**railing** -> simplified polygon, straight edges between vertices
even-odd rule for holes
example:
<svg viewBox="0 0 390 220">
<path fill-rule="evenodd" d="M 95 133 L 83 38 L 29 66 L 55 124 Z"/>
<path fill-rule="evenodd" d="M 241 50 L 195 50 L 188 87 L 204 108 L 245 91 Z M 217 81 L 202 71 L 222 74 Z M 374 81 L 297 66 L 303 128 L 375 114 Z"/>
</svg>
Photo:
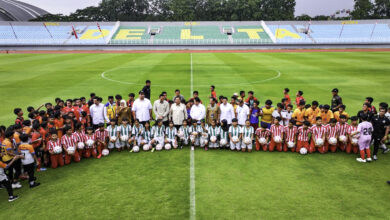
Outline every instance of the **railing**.
<svg viewBox="0 0 390 220">
<path fill-rule="evenodd" d="M 310 38 L 292 39 L 276 39 L 275 43 L 268 39 L 233 39 L 233 43 L 227 39 L 211 39 L 193 40 L 185 39 L 187 40 L 175 39 L 151 39 L 129 40 L 125 40 L 111 39 L 108 45 L 255 45 L 300 44 L 310 45 L 323 44 L 390 44 L 390 37 L 375 37 L 371 38 L 314 38 L 314 41 Z M 10 46 L 15 45 L 35 45 L 42 46 L 47 45 L 52 46 L 59 45 L 57 46 L 68 45 L 107 45 L 107 44 L 103 39 L 91 40 L 72 39 L 66 42 L 66 39 L 0 39 L 0 45 L 6 45 Z"/>
</svg>

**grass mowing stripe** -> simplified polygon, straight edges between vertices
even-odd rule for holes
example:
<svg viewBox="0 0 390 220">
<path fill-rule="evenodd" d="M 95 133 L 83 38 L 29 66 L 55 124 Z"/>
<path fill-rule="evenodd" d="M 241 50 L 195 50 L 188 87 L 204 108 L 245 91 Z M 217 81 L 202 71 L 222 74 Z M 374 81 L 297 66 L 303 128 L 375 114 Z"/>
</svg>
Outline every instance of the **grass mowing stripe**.
<svg viewBox="0 0 390 220">
<path fill-rule="evenodd" d="M 192 150 L 190 150 L 190 218 L 191 220 L 195 220 L 196 218 L 196 207 L 195 188 L 195 168 L 194 155 L 194 151 Z M 192 52 L 190 55 L 190 98 L 193 92 L 193 65 Z"/>
</svg>

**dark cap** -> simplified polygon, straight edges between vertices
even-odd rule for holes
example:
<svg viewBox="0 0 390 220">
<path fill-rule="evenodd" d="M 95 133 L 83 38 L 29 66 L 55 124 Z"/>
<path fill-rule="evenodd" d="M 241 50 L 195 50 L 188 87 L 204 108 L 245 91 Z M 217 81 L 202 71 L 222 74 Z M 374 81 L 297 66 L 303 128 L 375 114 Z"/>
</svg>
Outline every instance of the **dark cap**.
<svg viewBox="0 0 390 220">
<path fill-rule="evenodd" d="M 144 92 L 145 91 L 141 90 L 140 89 L 139 94 L 144 94 Z"/>
<path fill-rule="evenodd" d="M 340 91 L 336 88 L 335 88 L 331 91 L 334 92 L 338 93 Z"/>
<path fill-rule="evenodd" d="M 104 127 L 104 123 L 100 123 L 99 122 L 98 127 Z"/>
</svg>

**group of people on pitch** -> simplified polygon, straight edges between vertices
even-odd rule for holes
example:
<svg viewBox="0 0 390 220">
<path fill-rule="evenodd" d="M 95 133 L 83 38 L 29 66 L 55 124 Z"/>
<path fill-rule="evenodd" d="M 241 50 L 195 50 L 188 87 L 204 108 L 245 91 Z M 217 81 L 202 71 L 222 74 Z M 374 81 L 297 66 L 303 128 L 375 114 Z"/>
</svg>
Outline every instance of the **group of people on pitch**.
<svg viewBox="0 0 390 220">
<path fill-rule="evenodd" d="M 374 100 L 370 97 L 366 98 L 362 109 L 356 116 L 350 117 L 336 88 L 332 90 L 333 97 L 330 105 L 320 105 L 316 100 L 310 105 L 306 104 L 302 90 L 296 93 L 295 110 L 289 94 L 289 88 L 284 89 L 284 98 L 274 107 L 271 100 L 266 100 L 264 106 L 260 107 L 260 103 L 252 91 L 235 94 L 229 99 L 224 96 L 217 97 L 214 86 L 209 87 L 211 91 L 209 103 L 205 108 L 196 91 L 187 101 L 178 89 L 171 101 L 163 91 L 152 105 L 150 101 L 150 81 L 147 81 L 145 87 L 140 91 L 137 100 L 133 93 L 129 93 L 129 99 L 125 100 L 119 95 L 109 96 L 106 104 L 102 104 L 102 98 L 92 93 L 88 102 L 85 97 L 65 100 L 56 97 L 55 104 L 47 103 L 36 109 L 32 107 L 27 108 L 29 120 L 24 120 L 22 108 L 13 109 L 16 116 L 15 124 L 7 128 L 0 126 L 1 155 L 0 168 L 0 185 L 8 190 L 10 202 L 18 198 L 13 195 L 13 188 L 20 188 L 19 179 L 28 178 L 30 187 L 39 186 L 34 175 L 34 170 L 43 171 L 48 167 L 56 168 L 74 162 L 78 162 L 83 158 L 100 158 L 114 151 L 130 150 L 130 152 L 168 150 L 190 145 L 192 151 L 197 147 L 207 149 L 229 149 L 233 151 L 251 152 L 253 148 L 264 151 L 289 151 L 303 154 L 316 152 L 323 153 L 341 151 L 349 153 L 360 153 L 359 162 L 377 160 L 378 149 L 382 148 L 384 154 L 389 151 L 386 146 L 390 125 L 390 111 L 386 103 L 380 103 L 379 112 L 371 104 Z M 373 158 L 371 155 L 370 146 L 373 141 L 374 147 Z"/>
</svg>

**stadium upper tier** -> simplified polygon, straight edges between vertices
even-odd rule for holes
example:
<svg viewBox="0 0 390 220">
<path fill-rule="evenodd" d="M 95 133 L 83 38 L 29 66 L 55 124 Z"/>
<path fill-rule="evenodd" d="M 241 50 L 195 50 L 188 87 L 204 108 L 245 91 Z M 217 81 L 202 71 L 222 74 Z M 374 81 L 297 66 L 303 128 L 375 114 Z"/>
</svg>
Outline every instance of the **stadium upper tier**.
<svg viewBox="0 0 390 220">
<path fill-rule="evenodd" d="M 0 45 L 108 45 L 112 44 L 119 45 L 228 45 L 251 44 L 255 45 L 262 44 L 320 44 L 327 43 L 331 44 L 358 43 L 390 43 L 390 20 L 359 20 L 357 21 L 318 21 L 314 22 L 296 21 L 272 21 L 228 22 L 98 22 L 76 22 L 72 23 L 62 22 L 0 22 Z"/>
</svg>

